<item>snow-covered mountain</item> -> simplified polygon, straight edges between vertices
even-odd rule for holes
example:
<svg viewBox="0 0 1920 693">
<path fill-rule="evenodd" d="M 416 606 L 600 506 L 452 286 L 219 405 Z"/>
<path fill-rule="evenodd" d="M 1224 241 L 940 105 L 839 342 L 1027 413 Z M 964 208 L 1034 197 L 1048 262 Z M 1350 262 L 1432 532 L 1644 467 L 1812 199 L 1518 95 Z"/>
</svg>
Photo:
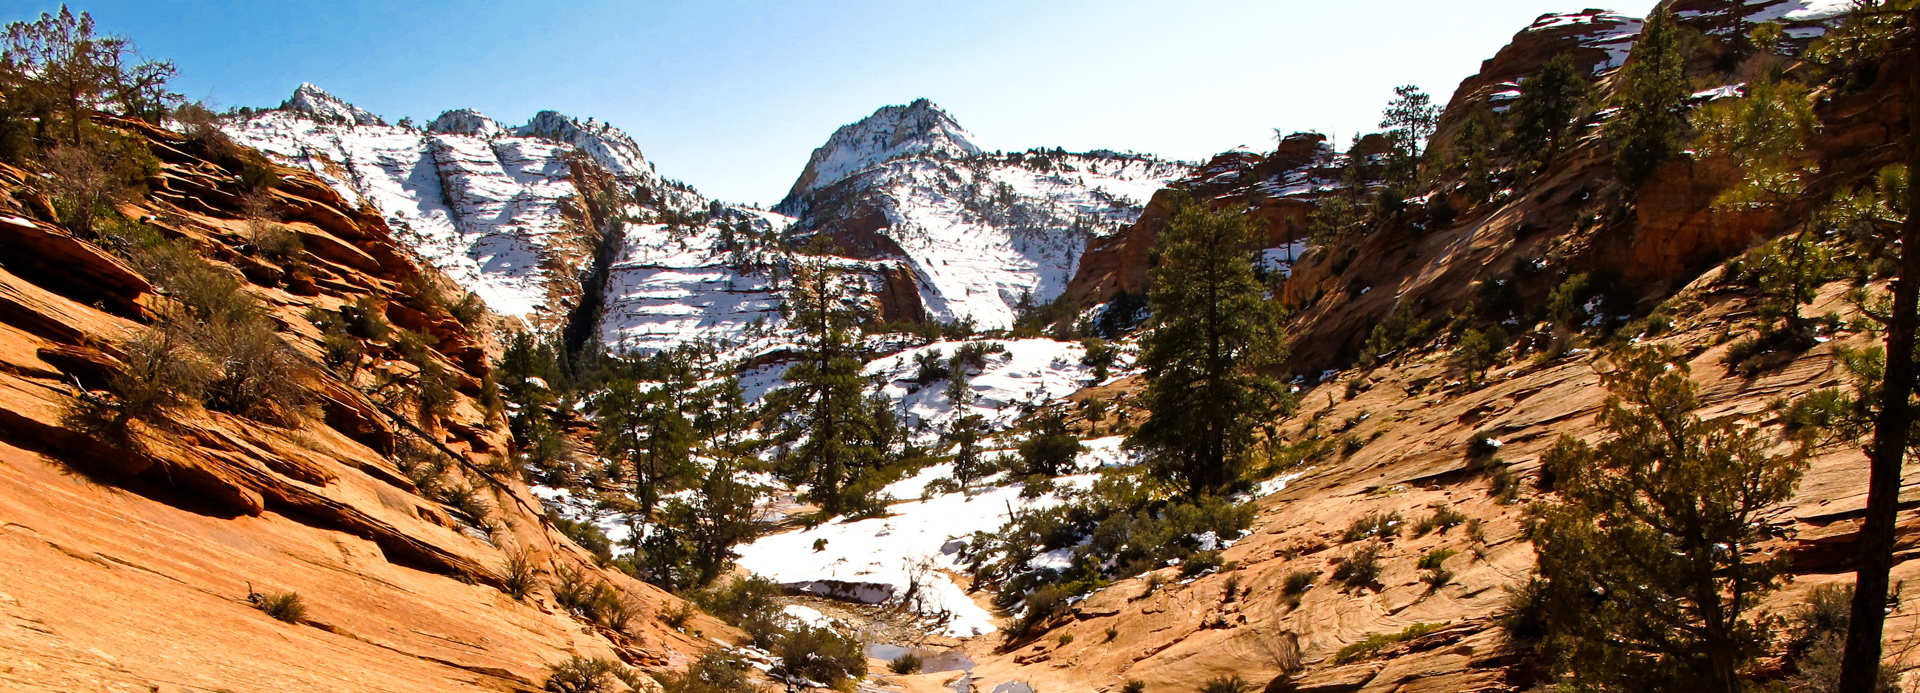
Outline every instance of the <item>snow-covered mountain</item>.
<svg viewBox="0 0 1920 693">
<path fill-rule="evenodd" d="M 858 122 L 842 126 L 833 133 L 826 144 L 814 150 L 806 166 L 786 197 L 776 209 L 796 217 L 805 213 L 813 192 L 838 182 L 861 169 L 898 158 L 913 156 L 960 158 L 982 154 L 981 150 L 970 141 L 971 135 L 950 116 L 923 97 L 905 106 L 886 106 Z"/>
<path fill-rule="evenodd" d="M 686 186 L 662 179 L 630 136 L 608 124 L 543 110 L 522 126 L 510 128 L 473 109 L 447 110 L 423 130 L 394 126 L 308 83 L 279 109 L 229 121 L 225 129 L 236 140 L 318 173 L 351 201 L 377 207 L 404 243 L 501 314 L 521 317 L 538 327 L 554 327 L 587 298 L 582 280 L 592 270 L 601 242 L 613 243 L 601 296 L 601 337 L 615 348 L 657 349 L 692 340 L 740 337 L 752 326 L 778 323 L 779 296 L 769 287 L 770 273 L 784 258 L 766 256 L 765 243 L 780 236 L 792 221 L 774 213 L 711 202 Z M 595 193 L 619 192 L 616 208 L 595 210 Z"/>
<path fill-rule="evenodd" d="M 776 209 L 798 216 L 797 231 L 828 236 L 840 250 L 862 258 L 900 260 L 910 267 L 927 317 L 945 321 L 969 319 L 984 328 L 1007 328 L 1022 307 L 1045 304 L 1061 294 L 1089 244 L 1133 223 L 1154 191 L 1192 171 L 1191 165 L 1144 156 L 1103 151 L 1080 153 L 1038 149 L 1017 153 L 982 153 L 950 115 L 923 99 L 906 106 L 889 106 L 856 123 L 842 127 L 814 154 L 789 196 Z"/>
<path fill-rule="evenodd" d="M 279 108 L 228 121 L 225 129 L 238 141 L 315 171 L 351 201 L 373 205 L 408 246 L 497 311 L 542 327 L 556 327 L 577 305 L 599 306 L 599 335 L 611 348 L 653 350 L 693 340 L 723 341 L 735 347 L 779 341 L 781 300 L 777 277 L 813 235 L 830 240 L 835 264 L 852 271 L 872 317 L 885 320 L 968 319 L 985 328 L 1009 326 L 1022 306 L 1044 304 L 1062 292 L 1089 243 L 1131 224 L 1155 189 L 1190 172 L 1189 165 L 1130 154 L 1041 150 L 1007 154 L 982 152 L 955 119 L 927 100 L 882 108 L 867 119 L 839 128 L 811 158 L 778 212 L 717 203 L 660 176 L 631 137 L 607 123 L 544 111 L 514 128 L 472 109 L 447 110 L 423 129 L 393 125 L 310 84 L 304 84 Z"/>
</svg>

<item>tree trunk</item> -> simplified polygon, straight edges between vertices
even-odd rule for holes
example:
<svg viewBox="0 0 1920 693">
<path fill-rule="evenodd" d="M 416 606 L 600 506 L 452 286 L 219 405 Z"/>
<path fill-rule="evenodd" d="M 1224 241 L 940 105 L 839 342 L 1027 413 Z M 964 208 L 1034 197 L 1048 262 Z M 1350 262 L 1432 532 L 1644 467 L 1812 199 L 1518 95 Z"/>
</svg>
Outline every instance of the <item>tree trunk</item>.
<svg viewBox="0 0 1920 693">
<path fill-rule="evenodd" d="M 1876 682 L 1881 658 L 1885 608 L 1895 537 L 1895 520 L 1903 459 L 1912 418 L 1911 397 L 1915 372 L 1913 354 L 1917 311 L 1920 307 L 1920 186 L 1910 182 L 1907 193 L 1907 217 L 1900 230 L 1900 272 L 1893 285 L 1894 310 L 1887 329 L 1885 381 L 1871 449 L 1868 501 L 1861 533 L 1861 555 L 1845 650 L 1843 655 L 1839 690 L 1846 693 L 1869 693 Z M 1908 64 L 1906 151 L 1909 174 L 1920 173 L 1920 139 L 1913 130 L 1920 124 L 1920 71 Z M 1907 63 L 1920 53 L 1920 8 L 1908 12 Z"/>
</svg>

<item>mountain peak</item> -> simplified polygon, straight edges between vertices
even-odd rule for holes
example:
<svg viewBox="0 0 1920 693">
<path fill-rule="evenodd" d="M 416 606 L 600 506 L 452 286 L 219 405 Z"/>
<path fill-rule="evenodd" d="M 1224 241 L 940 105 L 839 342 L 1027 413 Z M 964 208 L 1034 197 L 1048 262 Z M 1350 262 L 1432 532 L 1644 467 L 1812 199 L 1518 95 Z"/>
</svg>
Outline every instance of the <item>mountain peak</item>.
<svg viewBox="0 0 1920 693">
<path fill-rule="evenodd" d="M 877 163 L 908 156 L 925 155 L 960 157 L 976 155 L 982 151 L 970 141 L 970 134 L 952 117 L 928 99 L 918 98 L 906 105 L 886 105 L 860 121 L 839 127 L 824 145 L 814 150 L 805 169 L 781 204 L 783 210 L 803 204 L 802 198 L 813 191 L 832 184 L 857 171 Z"/>
<path fill-rule="evenodd" d="M 633 139 L 626 133 L 610 124 L 590 118 L 583 121 L 552 110 L 545 110 L 537 113 L 524 125 L 514 129 L 513 134 L 526 137 L 534 137 L 575 145 L 614 174 L 625 177 L 653 178 L 654 168 L 646 159 Z"/>
<path fill-rule="evenodd" d="M 474 109 L 468 108 L 445 111 L 427 126 L 428 131 L 438 134 L 454 134 L 487 137 L 503 133 L 505 129 L 497 121 Z"/>
<path fill-rule="evenodd" d="M 352 105 L 309 82 L 303 82 L 280 107 L 305 114 L 317 120 L 354 125 L 386 125 L 385 121 L 370 112 Z"/>
</svg>

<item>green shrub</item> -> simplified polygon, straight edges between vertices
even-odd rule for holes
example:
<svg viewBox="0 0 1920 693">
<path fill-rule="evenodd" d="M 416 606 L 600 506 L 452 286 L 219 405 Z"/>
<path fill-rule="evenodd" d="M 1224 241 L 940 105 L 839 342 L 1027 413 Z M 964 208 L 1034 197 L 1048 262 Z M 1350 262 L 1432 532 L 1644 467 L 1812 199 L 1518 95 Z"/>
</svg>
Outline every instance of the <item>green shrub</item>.
<svg viewBox="0 0 1920 693">
<path fill-rule="evenodd" d="M 741 657 L 726 652 L 715 650 L 704 655 L 684 673 L 667 677 L 660 682 L 665 693 L 732 693 L 755 690 L 747 675 L 748 665 Z"/>
<path fill-rule="evenodd" d="M 1026 608 L 1010 635 L 1015 638 L 1030 635 L 1035 629 L 1057 616 L 1066 612 L 1068 608 L 1067 596 L 1060 587 L 1052 585 L 1045 585 L 1028 594 Z"/>
<path fill-rule="evenodd" d="M 894 673 L 904 675 L 916 673 L 920 671 L 923 665 L 921 658 L 909 651 L 893 659 L 889 664 L 889 669 Z"/>
<path fill-rule="evenodd" d="M 1318 571 L 1303 569 L 1290 572 L 1283 581 L 1283 594 L 1287 597 L 1290 607 L 1297 608 L 1304 594 L 1314 585 L 1318 578 Z"/>
<path fill-rule="evenodd" d="M 284 225 L 263 220 L 250 224 L 250 236 L 248 243 L 253 252 L 261 258 L 283 265 L 298 266 L 304 254 L 304 244 L 298 232 Z"/>
<path fill-rule="evenodd" d="M 1508 594 L 1504 605 L 1496 615 L 1495 620 L 1511 641 L 1524 644 L 1539 642 L 1547 634 L 1547 615 L 1548 585 L 1540 577 L 1534 576 L 1518 587 L 1510 586 L 1506 588 Z"/>
<path fill-rule="evenodd" d="M 523 600 L 532 592 L 538 581 L 535 564 L 523 551 L 510 551 L 502 564 L 501 581 L 508 594 L 518 600 Z"/>
<path fill-rule="evenodd" d="M 120 345 L 125 368 L 109 376 L 108 387 L 115 397 L 110 401 L 82 400 L 74 412 L 78 428 L 105 433 L 116 438 L 124 437 L 132 420 L 156 420 L 166 411 L 202 401 L 206 387 L 216 376 L 216 367 L 191 347 L 189 338 L 182 330 L 162 327 L 140 330 Z"/>
<path fill-rule="evenodd" d="M 1347 663 L 1373 655 L 1389 646 L 1435 632 L 1441 628 L 1442 624 L 1426 623 L 1416 623 L 1399 632 L 1387 634 L 1379 633 L 1371 634 L 1361 641 L 1347 645 L 1337 652 L 1335 659 L 1336 663 Z"/>
<path fill-rule="evenodd" d="M 1381 544 L 1376 540 L 1362 545 L 1351 552 L 1333 573 L 1333 578 L 1352 588 L 1369 587 L 1377 583 L 1380 574 L 1384 567 L 1380 561 Z"/>
<path fill-rule="evenodd" d="M 1215 551 L 1198 551 L 1188 556 L 1183 562 L 1180 569 L 1182 577 L 1191 577 L 1221 568 L 1224 561 L 1221 552 Z"/>
<path fill-rule="evenodd" d="M 594 586 L 589 584 L 583 570 L 562 562 L 555 569 L 551 592 L 556 605 L 576 615 L 585 615 L 591 613 L 595 596 Z"/>
<path fill-rule="evenodd" d="M 1490 492 L 1501 505 L 1510 504 L 1517 500 L 1521 489 L 1521 484 L 1517 476 L 1512 471 L 1509 465 L 1496 460 L 1489 468 Z"/>
<path fill-rule="evenodd" d="M 340 307 L 339 312 L 349 333 L 362 339 L 373 341 L 384 341 L 390 333 L 391 327 L 386 318 L 384 312 L 372 297 L 364 295 Z"/>
<path fill-rule="evenodd" d="M 248 598 L 254 606 L 271 617 L 284 622 L 297 624 L 303 621 L 306 610 L 305 604 L 297 593 L 290 591 L 270 594 L 251 593 Z"/>
<path fill-rule="evenodd" d="M 542 688 L 550 693 L 612 693 L 618 677 L 616 672 L 622 668 L 618 663 L 602 658 L 587 658 L 572 654 L 565 660 L 549 667 L 549 674 Z"/>
<path fill-rule="evenodd" d="M 1251 693 L 1255 690 L 1254 686 L 1237 675 L 1224 675 L 1209 680 L 1200 688 L 1201 693 Z"/>
<path fill-rule="evenodd" d="M 1414 536 L 1423 536 L 1436 530 L 1442 533 L 1468 520 L 1464 514 L 1447 505 L 1444 505 L 1436 508 L 1433 514 L 1416 522 L 1413 528 Z"/>
<path fill-rule="evenodd" d="M 1145 693 L 1146 687 L 1144 682 L 1134 679 L 1128 679 L 1121 689 L 1121 693 Z"/>
<path fill-rule="evenodd" d="M 467 326 L 475 326 L 484 314 L 486 309 L 484 302 L 475 294 L 471 292 L 466 292 L 460 301 L 449 307 L 450 314 L 460 323 Z"/>
<path fill-rule="evenodd" d="M 1398 532 L 1398 526 L 1404 521 L 1398 512 L 1390 512 L 1384 513 L 1376 511 L 1355 519 L 1343 533 L 1343 542 L 1352 542 L 1371 537 L 1387 538 L 1395 536 Z"/>
<path fill-rule="evenodd" d="M 1444 567 L 1444 562 L 1459 552 L 1450 548 L 1438 548 L 1423 554 L 1416 566 L 1425 573 L 1422 577 L 1423 582 L 1427 583 L 1431 589 L 1437 589 L 1451 582 L 1453 574 Z"/>
<path fill-rule="evenodd" d="M 786 633 L 771 651 L 781 661 L 769 673 L 791 682 L 802 680 L 820 682 L 834 688 L 867 675 L 867 661 L 860 642 L 856 638 L 831 628 L 802 625 Z"/>
<path fill-rule="evenodd" d="M 775 598 L 782 592 L 778 585 L 763 577 L 752 576 L 736 579 L 728 584 L 694 594 L 694 598 L 702 607 L 722 620 L 742 629 L 752 640 L 755 647 L 770 648 L 780 634 L 782 610 Z"/>
</svg>

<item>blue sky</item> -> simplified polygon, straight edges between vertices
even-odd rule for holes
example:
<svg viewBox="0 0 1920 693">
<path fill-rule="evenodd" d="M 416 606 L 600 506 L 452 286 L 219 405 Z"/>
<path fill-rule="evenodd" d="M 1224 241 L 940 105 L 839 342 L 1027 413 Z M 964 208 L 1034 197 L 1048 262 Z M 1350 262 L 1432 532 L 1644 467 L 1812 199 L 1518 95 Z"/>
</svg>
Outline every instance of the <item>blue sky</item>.
<svg viewBox="0 0 1920 693">
<path fill-rule="evenodd" d="M 1372 124 L 1395 84 L 1416 83 L 1443 101 L 1453 88 L 1541 12 L 1579 10 L 1593 0 L 1349 0 L 1341 2 L 1282 0 L 1040 2 L 1005 0 L 958 2 L 621 2 L 617 1 L 424 3 L 286 0 L 207 2 L 109 0 L 82 4 L 105 31 L 130 36 L 147 55 L 172 59 L 179 65 L 178 91 L 218 106 L 275 106 L 304 80 L 392 120 L 407 115 L 424 122 L 446 109 L 473 106 L 511 126 L 544 108 L 604 120 L 629 131 L 665 176 L 682 180 L 721 200 L 771 204 L 784 194 L 812 151 L 837 127 L 885 106 L 927 96 L 955 116 L 987 149 L 1112 148 L 1197 160 L 1241 144 L 1265 145 L 1276 128 L 1334 133 L 1343 141 Z M 33 1 L 10 3 L 4 20 L 23 19 L 58 5 Z M 1621 12 L 1644 14 L 1655 0 L 1615 3 Z"/>
</svg>

